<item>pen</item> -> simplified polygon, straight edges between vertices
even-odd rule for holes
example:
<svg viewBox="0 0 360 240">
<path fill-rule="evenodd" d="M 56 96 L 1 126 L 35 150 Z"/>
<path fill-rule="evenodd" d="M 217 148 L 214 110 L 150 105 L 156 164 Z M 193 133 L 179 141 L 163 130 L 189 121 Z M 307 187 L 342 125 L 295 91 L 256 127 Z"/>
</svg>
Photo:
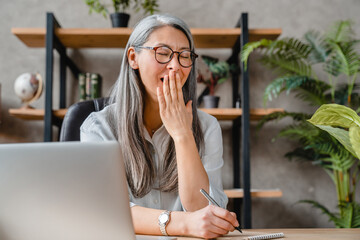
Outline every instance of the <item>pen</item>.
<svg viewBox="0 0 360 240">
<path fill-rule="evenodd" d="M 200 189 L 200 191 L 206 199 L 212 203 L 214 205 L 220 207 L 218 203 L 203 189 Z M 235 227 L 235 229 L 239 231 L 241 234 L 242 232 L 240 228 L 240 225 L 239 227 Z"/>
</svg>

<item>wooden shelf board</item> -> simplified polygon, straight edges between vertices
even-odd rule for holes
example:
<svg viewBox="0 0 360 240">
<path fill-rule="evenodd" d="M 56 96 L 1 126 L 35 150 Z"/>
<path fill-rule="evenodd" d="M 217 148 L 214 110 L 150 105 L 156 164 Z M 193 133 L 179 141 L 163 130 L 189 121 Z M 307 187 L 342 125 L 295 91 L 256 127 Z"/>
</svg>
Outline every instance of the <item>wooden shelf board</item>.
<svg viewBox="0 0 360 240">
<path fill-rule="evenodd" d="M 9 109 L 9 114 L 14 117 L 27 120 L 43 120 L 44 118 L 44 109 L 38 109 L 24 108 L 21 108 L 17 109 Z M 63 119 L 67 111 L 67 109 L 61 109 L 57 110 L 54 110 L 53 112 L 54 116 L 58 118 Z"/>
<path fill-rule="evenodd" d="M 242 115 L 242 109 L 230 108 L 213 108 L 211 109 L 201 108 L 199 109 L 215 117 L 219 120 L 233 120 Z M 277 108 L 270 108 L 266 109 L 260 108 L 256 108 L 258 109 L 250 109 L 250 120 L 254 120 L 253 121 L 261 119 L 264 116 L 273 112 L 283 112 L 284 110 L 285 109 Z"/>
<path fill-rule="evenodd" d="M 130 28 L 92 28 L 61 28 L 56 30 L 56 34 L 65 47 L 74 48 L 124 48 L 132 31 Z M 193 28 L 191 31 L 193 35 L 196 48 L 232 48 L 241 32 L 240 28 L 221 29 L 209 28 Z M 11 30 L 13 34 L 17 36 L 23 43 L 29 47 L 45 47 L 45 40 L 46 28 L 12 28 Z M 249 41 L 256 41 L 264 38 L 269 39 L 276 39 L 281 34 L 282 30 L 280 29 L 249 29 Z"/>
<path fill-rule="evenodd" d="M 221 108 L 209 109 L 201 108 L 201 110 L 215 117 L 219 120 L 233 120 L 242 115 L 242 109 L 228 108 Z M 18 109 L 9 109 L 10 115 L 21 119 L 30 120 L 42 120 L 44 117 L 44 109 L 20 108 Z M 284 111 L 283 109 L 277 108 L 271 109 L 250 109 L 250 116 L 251 120 L 259 120 L 263 116 L 276 111 Z M 63 119 L 68 109 L 60 109 L 53 111 L 55 117 Z"/>
<path fill-rule="evenodd" d="M 282 191 L 279 189 L 251 189 L 250 191 L 252 199 L 253 198 L 278 198 L 283 196 Z M 225 189 L 224 191 L 228 198 L 243 198 L 244 196 L 243 189 Z"/>
</svg>

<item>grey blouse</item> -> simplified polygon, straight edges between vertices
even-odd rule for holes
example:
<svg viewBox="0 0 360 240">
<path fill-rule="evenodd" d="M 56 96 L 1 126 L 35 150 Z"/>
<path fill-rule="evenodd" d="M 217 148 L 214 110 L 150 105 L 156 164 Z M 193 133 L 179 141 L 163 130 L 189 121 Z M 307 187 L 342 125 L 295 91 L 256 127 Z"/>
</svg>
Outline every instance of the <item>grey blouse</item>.
<svg viewBox="0 0 360 240">
<path fill-rule="evenodd" d="M 221 129 L 217 120 L 212 116 L 202 111 L 198 110 L 198 115 L 204 135 L 204 140 L 205 146 L 201 159 L 208 176 L 210 185 L 209 193 L 221 207 L 225 208 L 228 201 L 227 197 L 223 191 L 221 173 L 221 169 L 223 165 L 223 160 L 222 156 L 223 152 L 222 137 Z M 102 111 L 91 113 L 81 126 L 81 141 L 112 141 L 117 140 L 113 131 L 110 125 L 110 109 L 115 107 L 114 104 L 104 108 Z M 159 180 L 157 179 L 154 184 L 154 189 L 142 198 L 135 198 L 129 188 L 130 207 L 137 205 L 150 208 L 177 211 L 186 211 L 183 207 L 179 196 L 177 192 L 169 193 L 156 190 L 159 185 Z M 169 136 L 164 125 L 155 132 L 151 138 L 145 129 L 145 138 L 152 147 L 153 151 L 153 158 L 155 162 L 157 172 L 161 171 L 159 166 L 165 154 L 167 144 L 163 143 Z"/>
</svg>

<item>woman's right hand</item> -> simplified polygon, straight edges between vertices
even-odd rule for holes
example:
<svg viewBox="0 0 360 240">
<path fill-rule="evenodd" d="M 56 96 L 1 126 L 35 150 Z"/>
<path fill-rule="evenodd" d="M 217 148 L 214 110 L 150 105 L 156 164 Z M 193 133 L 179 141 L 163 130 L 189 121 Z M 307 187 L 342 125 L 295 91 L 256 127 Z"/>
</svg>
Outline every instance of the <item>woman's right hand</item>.
<svg viewBox="0 0 360 240">
<path fill-rule="evenodd" d="M 188 213 L 188 217 L 186 220 L 187 231 L 187 235 L 189 235 L 204 238 L 216 238 L 228 233 L 230 231 L 234 231 L 236 226 L 240 226 L 236 218 L 236 214 L 225 209 L 212 205 L 208 205 L 208 206 L 199 210 L 192 212 Z"/>
</svg>

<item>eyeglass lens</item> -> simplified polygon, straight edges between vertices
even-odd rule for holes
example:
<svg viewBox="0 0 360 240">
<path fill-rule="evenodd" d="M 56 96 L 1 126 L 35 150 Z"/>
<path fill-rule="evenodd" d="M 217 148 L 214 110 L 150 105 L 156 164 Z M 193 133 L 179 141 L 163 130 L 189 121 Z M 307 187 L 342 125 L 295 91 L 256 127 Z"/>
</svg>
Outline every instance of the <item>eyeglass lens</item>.
<svg viewBox="0 0 360 240">
<path fill-rule="evenodd" d="M 169 48 L 164 46 L 162 47 L 158 47 L 155 52 L 155 56 L 156 60 L 160 63 L 166 63 L 170 61 L 174 56 L 175 52 Z M 185 50 L 180 52 L 178 58 L 180 65 L 182 65 L 184 67 L 189 67 L 193 64 L 194 58 L 193 53 L 189 50 Z"/>
</svg>

